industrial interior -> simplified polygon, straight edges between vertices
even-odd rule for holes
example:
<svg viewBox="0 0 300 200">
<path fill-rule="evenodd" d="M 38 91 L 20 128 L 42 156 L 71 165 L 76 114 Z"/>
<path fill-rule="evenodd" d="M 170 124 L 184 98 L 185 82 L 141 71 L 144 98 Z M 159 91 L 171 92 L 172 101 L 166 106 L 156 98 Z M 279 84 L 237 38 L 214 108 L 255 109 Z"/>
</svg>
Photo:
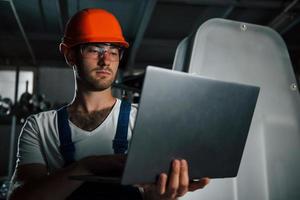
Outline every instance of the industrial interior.
<svg viewBox="0 0 300 200">
<path fill-rule="evenodd" d="M 286 46 L 291 64 L 292 73 L 296 81 L 290 86 L 299 96 L 300 70 L 300 0 L 294 0 L 25 0 L 0 0 L 0 16 L 1 20 L 0 33 L 0 199 L 5 199 L 7 188 L 5 184 L 12 176 L 16 160 L 17 142 L 21 130 L 27 117 L 33 114 L 58 108 L 69 103 L 73 98 L 75 86 L 73 69 L 67 65 L 64 56 L 60 53 L 59 48 L 67 22 L 77 11 L 87 8 L 101 8 L 113 13 L 120 22 L 125 39 L 129 42 L 129 48 L 125 51 L 119 66 L 118 76 L 113 85 L 113 93 L 120 98 L 126 98 L 135 103 L 139 103 L 146 68 L 151 65 L 167 69 L 176 69 L 175 57 L 178 47 L 185 38 L 190 37 L 208 20 L 217 18 L 262 26 L 270 28 L 278 33 L 282 38 Z M 258 164 L 251 163 L 248 171 L 242 171 L 246 175 L 236 179 L 212 180 L 206 189 L 189 194 L 179 199 L 225 199 L 244 200 L 248 199 L 275 200 L 293 200 L 300 199 L 299 185 L 300 172 L 299 174 L 300 133 L 293 132 L 293 137 L 281 136 L 274 140 L 272 146 L 266 141 L 269 135 L 257 141 L 262 149 L 257 148 L 259 157 Z M 299 114 L 295 113 L 283 120 L 294 119 L 279 127 L 283 121 L 279 120 L 277 131 L 288 132 L 288 126 L 289 122 L 299 131 Z M 277 83 L 271 83 L 275 89 Z M 294 111 L 299 111 L 299 107 L 295 107 Z M 289 145 L 289 141 L 294 141 L 293 145 Z M 226 34 L 222 40 L 227 41 Z M 180 71 L 191 72 L 181 68 Z M 216 54 L 215 60 L 220 56 Z M 276 159 L 277 165 L 273 165 Z M 279 151 L 280 147 L 285 150 Z"/>
</svg>

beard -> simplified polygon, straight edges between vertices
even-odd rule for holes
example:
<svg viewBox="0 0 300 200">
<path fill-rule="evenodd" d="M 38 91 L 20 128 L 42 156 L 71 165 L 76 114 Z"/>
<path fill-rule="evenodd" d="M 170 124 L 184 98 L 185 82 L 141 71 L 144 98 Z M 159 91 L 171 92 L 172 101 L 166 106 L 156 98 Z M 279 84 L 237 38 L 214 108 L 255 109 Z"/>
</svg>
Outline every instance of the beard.
<svg viewBox="0 0 300 200">
<path fill-rule="evenodd" d="M 111 86 L 114 81 L 113 79 L 108 80 L 106 79 L 95 79 L 88 77 L 83 80 L 81 79 L 80 81 L 85 87 L 86 88 L 91 91 L 102 91 L 107 89 L 111 87 Z"/>
<path fill-rule="evenodd" d="M 89 72 L 87 72 L 83 70 L 78 71 L 77 77 L 76 78 L 78 83 L 88 90 L 91 91 L 102 91 L 107 89 L 110 88 L 115 80 L 116 74 L 114 74 L 112 70 L 108 69 L 105 69 L 109 71 L 110 71 L 111 75 L 107 76 L 94 76 L 95 71 L 100 69 L 96 68 Z"/>
</svg>

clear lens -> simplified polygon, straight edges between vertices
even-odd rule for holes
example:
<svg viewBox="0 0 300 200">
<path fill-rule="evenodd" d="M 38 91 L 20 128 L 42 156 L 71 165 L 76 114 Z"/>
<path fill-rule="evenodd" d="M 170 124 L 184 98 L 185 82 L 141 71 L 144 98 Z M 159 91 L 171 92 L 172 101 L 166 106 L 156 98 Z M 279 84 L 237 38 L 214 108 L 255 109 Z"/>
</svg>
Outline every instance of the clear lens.
<svg viewBox="0 0 300 200">
<path fill-rule="evenodd" d="M 82 45 L 81 48 L 81 53 L 83 57 L 93 59 L 99 59 L 99 57 L 102 58 L 105 56 L 110 60 L 113 61 L 118 61 L 121 59 L 120 52 L 121 51 L 119 47 L 103 44 L 89 44 L 85 45 Z"/>
</svg>

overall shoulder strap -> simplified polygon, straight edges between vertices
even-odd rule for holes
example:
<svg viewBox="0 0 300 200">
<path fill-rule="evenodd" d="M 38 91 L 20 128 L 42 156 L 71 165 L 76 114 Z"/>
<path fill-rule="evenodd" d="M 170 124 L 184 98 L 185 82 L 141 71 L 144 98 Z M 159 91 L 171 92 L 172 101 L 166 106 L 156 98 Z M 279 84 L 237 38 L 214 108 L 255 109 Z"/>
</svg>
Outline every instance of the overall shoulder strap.
<svg viewBox="0 0 300 200">
<path fill-rule="evenodd" d="M 68 118 L 67 107 L 65 106 L 57 110 L 57 117 L 59 136 L 60 144 L 60 151 L 63 157 L 65 162 L 65 167 L 75 161 L 74 160 L 75 147 L 72 141 L 71 134 L 71 130 L 69 124 Z"/>
<path fill-rule="evenodd" d="M 117 154 L 124 154 L 128 148 L 128 143 L 127 139 L 128 131 L 128 127 L 130 116 L 131 105 L 128 101 L 124 100 L 122 100 L 118 119 L 117 129 L 114 140 L 113 141 L 113 145 L 114 153 Z"/>
</svg>

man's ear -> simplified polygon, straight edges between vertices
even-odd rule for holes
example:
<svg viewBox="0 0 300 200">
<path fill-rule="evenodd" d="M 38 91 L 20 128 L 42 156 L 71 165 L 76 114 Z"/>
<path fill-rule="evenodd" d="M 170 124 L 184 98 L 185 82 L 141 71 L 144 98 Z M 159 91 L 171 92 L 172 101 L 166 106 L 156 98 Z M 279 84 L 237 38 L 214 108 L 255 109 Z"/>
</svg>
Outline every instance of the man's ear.
<svg viewBox="0 0 300 200">
<path fill-rule="evenodd" d="M 76 53 L 74 49 L 69 49 L 65 51 L 64 56 L 67 64 L 71 67 L 75 65 L 76 63 Z"/>
</svg>

